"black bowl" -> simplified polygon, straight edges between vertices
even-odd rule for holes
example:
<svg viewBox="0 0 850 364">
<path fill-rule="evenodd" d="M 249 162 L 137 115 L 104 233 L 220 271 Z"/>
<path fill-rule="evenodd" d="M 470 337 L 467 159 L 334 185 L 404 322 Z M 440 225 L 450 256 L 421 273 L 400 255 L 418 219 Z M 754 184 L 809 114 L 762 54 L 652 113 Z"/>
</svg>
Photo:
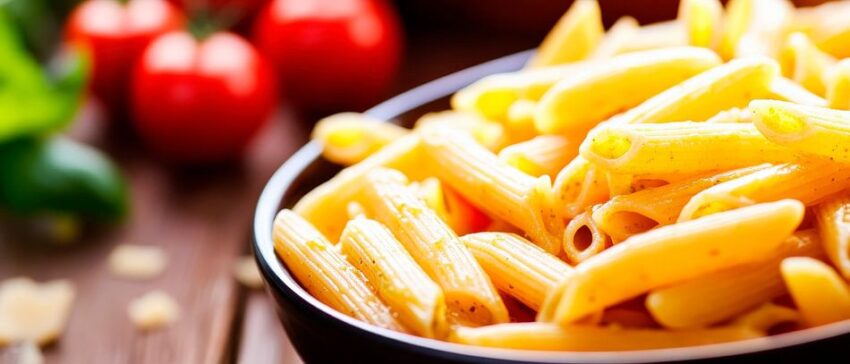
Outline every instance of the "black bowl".
<svg viewBox="0 0 850 364">
<path fill-rule="evenodd" d="M 850 343 L 850 321 L 759 339 L 689 348 L 619 352 L 578 353 L 568 352 L 555 353 L 494 349 L 465 346 L 417 337 L 371 326 L 339 313 L 314 298 L 299 285 L 276 256 L 271 233 L 274 216 L 281 208 L 290 207 L 305 193 L 333 176 L 340 168 L 321 158 L 319 144 L 312 142 L 304 146 L 276 171 L 261 194 L 255 214 L 254 227 L 254 252 L 269 292 L 276 302 L 281 322 L 298 353 L 307 363 L 432 363 L 436 362 L 457 363 L 612 363 L 681 361 L 700 362 L 769 360 L 783 362 L 830 357 L 847 363 L 847 347 Z M 395 120 L 407 126 L 425 112 L 447 109 L 447 96 L 486 75 L 520 69 L 531 53 L 523 52 L 479 65 L 436 80 L 397 96 L 369 110 L 367 114 L 383 120 Z"/>
</svg>

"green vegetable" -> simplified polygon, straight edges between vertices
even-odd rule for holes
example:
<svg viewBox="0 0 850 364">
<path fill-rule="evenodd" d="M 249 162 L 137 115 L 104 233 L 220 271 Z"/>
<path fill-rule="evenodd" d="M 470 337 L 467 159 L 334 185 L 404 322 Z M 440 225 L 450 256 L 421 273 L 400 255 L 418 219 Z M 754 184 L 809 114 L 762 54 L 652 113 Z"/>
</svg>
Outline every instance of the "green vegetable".
<svg viewBox="0 0 850 364">
<path fill-rule="evenodd" d="M 28 215 L 47 212 L 61 214 L 81 215 L 103 220 L 110 220 L 124 215 L 127 208 L 127 187 L 118 169 L 102 154 L 96 150 L 84 145 L 62 137 L 51 137 L 46 139 L 32 138 L 25 138 L 0 145 L 0 206 L 18 214 Z"/>
</svg>

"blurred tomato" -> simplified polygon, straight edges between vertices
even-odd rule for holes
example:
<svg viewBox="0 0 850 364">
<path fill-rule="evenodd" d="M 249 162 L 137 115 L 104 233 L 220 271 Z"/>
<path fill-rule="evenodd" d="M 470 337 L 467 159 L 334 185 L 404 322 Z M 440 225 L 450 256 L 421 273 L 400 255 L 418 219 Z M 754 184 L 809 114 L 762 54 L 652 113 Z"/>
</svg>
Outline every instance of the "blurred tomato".
<svg viewBox="0 0 850 364">
<path fill-rule="evenodd" d="M 66 25 L 66 36 L 69 41 L 79 44 L 88 49 L 93 60 L 94 68 L 92 79 L 92 89 L 95 95 L 113 111 L 120 111 L 126 105 L 129 76 L 133 66 L 148 44 L 159 35 L 182 27 L 184 20 L 182 13 L 166 1 L 160 0 L 131 0 L 127 1 L 105 0 L 87 0 L 79 5 L 71 14 Z"/>
<path fill-rule="evenodd" d="M 221 161 L 237 157 L 254 134 L 273 113 L 277 100 L 274 71 L 249 42 L 230 32 L 219 32 L 199 41 L 187 32 L 173 32 L 156 39 L 147 49 L 138 63 L 133 76 L 132 103 L 135 126 L 142 138 L 151 149 L 175 161 L 201 163 Z"/>
<path fill-rule="evenodd" d="M 183 9 L 187 13 L 195 13 L 206 12 L 212 15 L 217 19 L 228 24 L 235 24 L 241 29 L 243 25 L 250 25 L 244 21 L 251 21 L 268 0 L 167 0 L 172 4 Z"/>
<path fill-rule="evenodd" d="M 369 106 L 381 97 L 391 82 L 399 64 L 401 41 L 397 16 L 384 0 L 343 0 L 329 1 L 307 0 L 273 0 L 260 13 L 254 28 L 255 42 L 274 64 L 283 80 L 283 85 L 289 93 L 286 97 L 297 105 L 310 110 L 333 111 L 344 109 L 359 109 Z"/>
</svg>

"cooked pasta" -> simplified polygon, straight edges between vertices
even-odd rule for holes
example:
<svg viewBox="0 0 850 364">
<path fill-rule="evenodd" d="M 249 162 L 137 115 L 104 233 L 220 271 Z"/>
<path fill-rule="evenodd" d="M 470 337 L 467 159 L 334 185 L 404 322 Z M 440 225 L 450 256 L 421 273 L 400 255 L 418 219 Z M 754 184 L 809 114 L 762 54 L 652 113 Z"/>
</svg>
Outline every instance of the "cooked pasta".
<svg viewBox="0 0 850 364">
<path fill-rule="evenodd" d="M 442 289 L 446 300 L 450 320 L 474 326 L 505 322 L 508 318 L 506 309 L 490 280 L 468 250 L 459 240 L 455 233 L 407 187 L 405 177 L 397 171 L 379 168 L 369 173 L 360 198 L 371 214 L 379 221 L 386 225 L 400 241 L 413 258 Z"/>
<path fill-rule="evenodd" d="M 557 284 L 571 273 L 572 268 L 562 261 L 521 237 L 514 234 L 494 232 L 479 233 L 466 235 L 460 238 L 471 251 L 479 263 L 488 274 L 498 289 L 510 295 L 534 310 L 538 310 L 548 293 L 554 289 Z"/>
<path fill-rule="evenodd" d="M 727 7 L 725 22 L 725 29 L 720 48 L 721 55 L 727 58 L 752 56 L 756 55 L 763 56 L 775 56 L 781 46 L 785 30 L 793 20 L 793 4 L 787 0 L 731 0 Z"/>
<path fill-rule="evenodd" d="M 797 83 L 785 77 L 777 77 L 769 85 L 768 93 L 765 98 L 791 102 L 803 105 L 824 107 L 828 104 L 827 100 L 813 93 Z"/>
<path fill-rule="evenodd" d="M 842 320 L 850 319 L 850 288 L 830 266 L 816 259 L 805 257 L 790 257 L 781 262 L 781 272 L 792 298 L 799 309 L 805 323 L 810 326 L 822 325 Z"/>
<path fill-rule="evenodd" d="M 827 74 L 826 86 L 827 88 L 826 94 L 829 108 L 845 110 L 850 109 L 850 60 L 846 59 L 837 63 Z"/>
<path fill-rule="evenodd" d="M 391 311 L 367 284 L 363 274 L 346 261 L 326 238 L 308 222 L 290 210 L 283 210 L 277 216 L 274 222 L 274 236 L 275 251 L 306 290 L 320 301 L 340 312 L 357 319 L 377 326 L 400 331 L 405 331 Z"/>
<path fill-rule="evenodd" d="M 803 218 L 804 208 L 800 202 L 793 200 L 783 200 L 778 202 L 759 204 L 709 216 L 701 219 L 667 226 L 634 236 L 610 248 L 577 266 L 558 302 L 552 302 L 555 306 L 553 321 L 563 324 L 573 322 L 596 311 L 653 289 L 737 265 L 760 260 L 767 253 L 777 248 L 796 228 Z"/>
<path fill-rule="evenodd" d="M 563 248 L 567 258 L 572 263 L 577 264 L 586 260 L 603 251 L 610 242 L 609 236 L 602 231 L 591 217 L 591 209 L 571 219 L 564 232 Z"/>
<path fill-rule="evenodd" d="M 608 198 L 609 189 L 607 185 L 607 177 L 605 173 L 586 159 L 579 156 L 572 161 L 560 171 L 556 177 L 553 187 L 556 202 L 556 207 L 561 206 L 554 211 L 564 217 L 574 217 L 593 205 L 603 202 Z"/>
<path fill-rule="evenodd" d="M 765 137 L 773 142 L 804 153 L 843 162 L 850 162 L 850 111 L 839 110 L 810 106 L 799 105 L 787 102 L 767 100 L 756 100 L 751 103 L 749 107 L 754 113 L 754 124 Z"/>
<path fill-rule="evenodd" d="M 323 147 L 323 156 L 332 162 L 344 165 L 350 165 L 361 161 L 373 153 L 408 133 L 408 130 L 394 124 L 381 122 L 366 115 L 357 113 L 340 113 L 324 118 L 317 123 L 312 134 L 312 139 L 320 141 Z"/>
<path fill-rule="evenodd" d="M 579 60 L 585 58 L 594 50 L 604 33 L 599 5 L 596 0 L 577 0 L 553 28 L 543 41 L 534 57 L 529 61 L 528 66 L 533 68 L 558 64 Z"/>
<path fill-rule="evenodd" d="M 814 213 L 824 250 L 832 263 L 844 278 L 850 280 L 850 196 L 844 193 L 833 196 L 814 208 Z"/>
<path fill-rule="evenodd" d="M 498 157 L 510 165 L 532 176 L 538 176 L 547 175 L 553 177 L 568 163 L 578 154 L 578 143 L 572 142 L 566 137 L 557 135 L 541 135 L 526 141 L 511 145 L 504 148 L 498 153 Z"/>
<path fill-rule="evenodd" d="M 836 62 L 835 58 L 819 50 L 804 33 L 797 32 L 789 36 L 784 47 L 779 56 L 780 64 L 785 75 L 814 93 L 822 96 L 826 94 L 826 75 L 829 70 Z"/>
<path fill-rule="evenodd" d="M 680 2 L 679 9 L 678 19 L 683 23 L 690 45 L 711 48 L 716 48 L 719 44 L 722 33 L 723 10 L 723 6 L 719 0 L 684 0 Z"/>
<path fill-rule="evenodd" d="M 623 53 L 624 48 L 635 38 L 640 27 L 636 19 L 629 16 L 623 16 L 616 21 L 606 33 L 600 42 L 588 58 L 592 60 L 601 60 L 609 58 L 618 54 Z"/>
<path fill-rule="evenodd" d="M 411 256 L 386 227 L 376 221 L 363 218 L 356 218 L 348 222 L 343 232 L 340 242 L 341 251 L 350 263 L 364 273 L 368 281 L 375 289 L 379 297 L 397 313 L 398 320 L 413 333 L 427 337 L 441 337 L 446 334 L 448 327 L 446 320 L 446 308 L 442 290 L 415 262 Z"/>
</svg>

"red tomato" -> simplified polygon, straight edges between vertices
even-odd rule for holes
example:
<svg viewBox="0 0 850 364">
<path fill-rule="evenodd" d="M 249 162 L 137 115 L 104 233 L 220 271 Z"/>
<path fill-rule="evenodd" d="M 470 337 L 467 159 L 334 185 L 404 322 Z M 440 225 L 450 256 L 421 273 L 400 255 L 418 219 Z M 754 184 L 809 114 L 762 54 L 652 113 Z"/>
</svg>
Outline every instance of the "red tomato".
<svg viewBox="0 0 850 364">
<path fill-rule="evenodd" d="M 89 51 L 94 65 L 91 86 L 95 95 L 113 111 L 119 111 L 126 105 L 129 76 L 133 66 L 149 43 L 158 36 L 181 27 L 184 21 L 182 13 L 170 4 L 162 0 L 130 0 L 125 3 L 113 0 L 87 0 L 78 6 L 72 13 L 66 25 L 66 36 L 70 42 L 82 45 Z"/>
<path fill-rule="evenodd" d="M 203 163 L 221 161 L 237 157 L 251 138 L 275 110 L 277 99 L 274 71 L 250 43 L 233 33 L 217 32 L 200 42 L 187 32 L 173 32 L 156 39 L 146 50 L 135 69 L 132 86 L 132 104 L 135 126 L 142 138 L 151 149 L 176 161 Z"/>
<path fill-rule="evenodd" d="M 290 92 L 286 97 L 297 105 L 315 111 L 334 111 L 342 109 L 359 109 L 369 106 L 381 97 L 391 82 L 399 63 L 401 42 L 397 17 L 384 0 L 344 0 L 328 1 L 306 0 L 273 0 L 260 13 L 254 28 L 255 41 L 261 51 L 265 53 L 278 70 L 286 90 Z"/>
</svg>

